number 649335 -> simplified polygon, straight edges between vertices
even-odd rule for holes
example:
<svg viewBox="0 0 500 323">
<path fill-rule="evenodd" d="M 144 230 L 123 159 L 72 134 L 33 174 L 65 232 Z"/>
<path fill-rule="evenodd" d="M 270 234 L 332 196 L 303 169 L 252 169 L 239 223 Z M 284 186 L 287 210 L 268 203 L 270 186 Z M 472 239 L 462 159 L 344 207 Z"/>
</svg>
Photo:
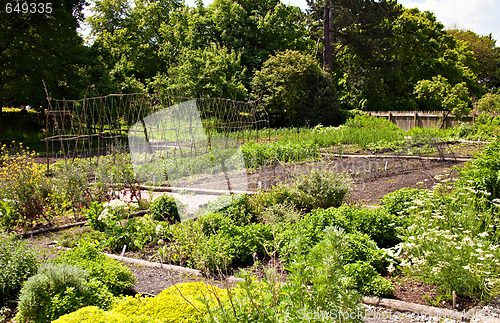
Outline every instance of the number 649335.
<svg viewBox="0 0 500 323">
<path fill-rule="evenodd" d="M 36 14 L 34 13 L 48 14 L 52 13 L 52 3 L 33 3 L 25 2 L 21 3 L 17 2 L 18 3 L 12 3 L 8 2 L 5 7 L 6 13 L 10 14 L 13 13 L 21 13 L 25 14 L 27 13 Z"/>
</svg>

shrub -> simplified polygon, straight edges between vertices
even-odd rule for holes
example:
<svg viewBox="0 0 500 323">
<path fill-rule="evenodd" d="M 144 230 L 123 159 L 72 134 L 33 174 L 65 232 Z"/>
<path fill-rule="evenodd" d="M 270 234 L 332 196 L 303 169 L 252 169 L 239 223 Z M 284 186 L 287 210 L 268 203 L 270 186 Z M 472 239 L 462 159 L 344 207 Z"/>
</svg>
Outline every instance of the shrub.
<svg viewBox="0 0 500 323">
<path fill-rule="evenodd" d="M 282 231 L 278 232 L 279 248 L 279 253 L 285 262 L 289 261 L 295 254 L 305 254 L 321 240 L 324 238 L 324 231 L 327 227 L 334 226 L 339 227 L 349 233 L 364 233 L 380 247 L 389 247 L 393 246 L 399 242 L 397 234 L 398 219 L 388 213 L 383 209 L 362 209 L 358 207 L 345 205 L 338 208 L 320 209 L 316 209 L 306 215 L 298 222 L 287 227 Z"/>
<path fill-rule="evenodd" d="M 91 244 L 87 244 L 82 246 L 74 248 L 63 253 L 57 258 L 57 262 L 75 266 L 83 269 L 87 271 L 89 277 L 97 280 L 103 283 L 114 295 L 118 295 L 130 289 L 136 281 L 134 276 L 130 269 L 122 265 L 116 260 L 110 258 L 98 252 L 97 248 Z"/>
<path fill-rule="evenodd" d="M 240 266 L 247 266 L 252 264 L 254 257 L 262 257 L 266 255 L 265 247 L 273 239 L 271 226 L 261 223 L 255 223 L 244 226 L 229 225 L 225 227 L 216 234 L 209 237 L 207 242 L 199 245 L 201 252 L 196 261 L 197 268 L 215 273 L 223 272 L 224 273 L 232 268 Z"/>
<path fill-rule="evenodd" d="M 211 212 L 213 213 L 208 213 L 203 215 L 196 220 L 200 222 L 203 233 L 207 236 L 215 235 L 219 233 L 219 232 L 223 232 L 227 231 L 230 227 L 234 225 L 234 221 L 227 216 L 221 213 L 215 212 Z"/>
<path fill-rule="evenodd" d="M 165 323 L 169 322 L 192 323 L 202 322 L 209 309 L 213 309 L 218 300 L 225 302 L 227 301 L 227 294 L 226 290 L 200 282 L 195 283 L 183 283 L 175 285 L 164 290 L 157 296 L 153 298 L 127 296 L 116 303 L 110 311 L 104 311 L 92 306 L 80 309 L 76 312 L 61 317 L 54 323 L 67 323 L 86 322 L 90 319 L 93 322 L 148 322 Z"/>
<path fill-rule="evenodd" d="M 359 294 L 354 290 L 346 276 L 346 272 L 344 268 L 343 249 L 346 235 L 342 229 L 330 228 L 327 232 L 325 238 L 308 253 L 304 255 L 296 255 L 289 267 L 288 283 L 284 285 L 281 291 L 284 304 L 288 305 L 287 312 L 294 320 L 305 318 L 301 313 L 318 313 L 322 311 L 337 314 L 356 314 L 356 310 L 359 310 Z M 362 317 L 354 315 L 347 316 L 346 322 L 361 321 Z"/>
<path fill-rule="evenodd" d="M 180 217 L 178 209 L 178 205 L 180 205 L 180 202 L 177 202 L 173 197 L 166 195 L 162 195 L 157 198 L 152 202 L 148 213 L 151 219 L 158 221 L 167 221 L 171 223 L 180 222 Z"/>
<path fill-rule="evenodd" d="M 401 221 L 395 216 L 387 212 L 384 208 L 368 209 L 362 208 L 355 206 L 349 206 L 345 205 L 337 209 L 330 208 L 324 211 L 337 213 L 336 218 L 336 223 L 347 231 L 350 232 L 358 231 L 367 235 L 376 242 L 377 246 L 384 248 L 392 247 L 399 243 L 397 228 L 401 225 Z"/>
<path fill-rule="evenodd" d="M 293 185 L 311 199 L 311 209 L 317 208 L 339 207 L 344 201 L 351 188 L 351 181 L 346 174 L 331 172 L 324 170 L 314 170 L 301 176 Z"/>
<path fill-rule="evenodd" d="M 417 82 L 414 89 L 414 93 L 420 105 L 421 106 L 429 110 L 435 109 L 438 110 L 446 110 L 450 111 L 459 119 L 464 117 L 469 114 L 470 110 L 469 106 L 470 100 L 470 96 L 465 82 L 451 85 L 446 78 L 440 75 L 438 75 L 429 80 L 421 80 Z"/>
<path fill-rule="evenodd" d="M 64 264 L 55 264 L 49 263 L 41 266 L 37 274 L 31 277 L 22 288 L 18 306 L 18 313 L 16 317 L 16 321 L 29 322 L 50 322 L 56 319 L 60 316 L 74 311 L 84 306 L 95 305 L 103 309 L 107 309 L 111 304 L 113 296 L 103 284 L 96 280 L 88 279 L 88 274 L 83 270 L 77 267 Z"/>
<path fill-rule="evenodd" d="M 297 256 L 306 254 L 318 243 L 324 238 L 324 230 L 328 227 L 334 225 L 341 227 L 343 227 L 337 218 L 337 210 L 332 208 L 327 210 L 319 209 L 314 210 L 307 214 L 297 222 L 283 227 L 283 229 L 277 233 L 277 239 L 279 243 L 278 248 L 278 252 L 281 259 L 287 263 Z"/>
<path fill-rule="evenodd" d="M 477 110 L 485 112 L 500 112 L 500 94 L 488 93 L 487 93 L 477 102 L 476 106 Z"/>
<path fill-rule="evenodd" d="M 291 205 L 297 209 L 308 210 L 312 208 L 309 197 L 305 195 L 305 193 L 297 189 L 295 186 L 291 185 L 281 184 L 281 183 L 276 185 L 270 190 L 261 192 L 253 197 L 255 204 L 263 208 L 267 208 L 279 204 L 287 203 Z"/>
<path fill-rule="evenodd" d="M 302 218 L 303 214 L 295 208 L 292 204 L 288 202 L 278 203 L 270 206 L 264 209 L 262 216 L 263 217 L 262 221 L 265 223 L 275 224 L 278 223 L 294 223 L 298 221 Z"/>
<path fill-rule="evenodd" d="M 210 213 L 211 212 L 217 211 L 232 219 L 236 225 L 244 225 L 258 221 L 259 211 L 259 206 L 254 203 L 254 198 L 251 196 L 245 194 L 243 195 L 234 195 L 230 196 L 226 195 L 221 196 L 211 203 L 208 204 L 207 209 Z"/>
<path fill-rule="evenodd" d="M 0 308 L 8 302 L 17 299 L 18 294 L 23 284 L 28 278 L 36 273 L 38 266 L 37 260 L 35 254 L 27 247 L 27 243 L 18 240 L 13 236 L 7 236 L 0 234 Z"/>
<path fill-rule="evenodd" d="M 288 50 L 270 57 L 264 64 L 261 70 L 256 72 L 252 81 L 253 97 L 262 100 L 263 106 L 270 115 L 272 126 L 303 126 L 305 121 L 309 121 L 311 125 L 322 124 L 329 125 L 337 122 L 339 118 L 339 109 L 334 88 L 330 77 L 318 65 L 313 57 L 292 50 Z"/>
<path fill-rule="evenodd" d="M 289 185 L 283 184 L 278 184 L 270 190 L 262 193 L 253 198 L 260 207 L 269 207 L 277 204 L 288 203 L 294 205 L 298 210 L 306 212 L 316 208 L 339 207 L 345 200 L 351 188 L 351 180 L 346 174 L 331 172 L 324 170 L 313 170 L 306 174 L 300 176 L 296 181 Z"/>
</svg>

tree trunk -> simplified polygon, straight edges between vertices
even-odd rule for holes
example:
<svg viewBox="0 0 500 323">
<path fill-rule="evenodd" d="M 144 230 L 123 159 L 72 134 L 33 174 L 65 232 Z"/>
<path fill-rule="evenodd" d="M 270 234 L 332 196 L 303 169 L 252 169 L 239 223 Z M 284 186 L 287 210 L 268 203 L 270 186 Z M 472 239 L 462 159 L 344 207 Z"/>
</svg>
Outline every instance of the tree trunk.
<svg viewBox="0 0 500 323">
<path fill-rule="evenodd" d="M 0 133 L 4 132 L 3 131 L 3 111 L 2 113 L 3 108 L 3 105 L 0 101 Z"/>
<path fill-rule="evenodd" d="M 330 74 L 333 70 L 333 53 L 332 40 L 331 25 L 333 25 L 333 19 L 331 11 L 331 5 L 330 1 L 326 1 L 324 9 L 323 32 L 323 43 L 324 47 L 323 52 L 323 69 Z"/>
</svg>

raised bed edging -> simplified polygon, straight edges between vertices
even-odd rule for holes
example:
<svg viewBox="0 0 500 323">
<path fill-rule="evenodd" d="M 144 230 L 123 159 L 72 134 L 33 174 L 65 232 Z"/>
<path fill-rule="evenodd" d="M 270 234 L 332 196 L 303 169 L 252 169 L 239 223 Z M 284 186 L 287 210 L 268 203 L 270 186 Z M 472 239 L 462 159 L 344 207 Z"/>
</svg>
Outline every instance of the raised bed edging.
<svg viewBox="0 0 500 323">
<path fill-rule="evenodd" d="M 78 222 L 64 225 L 55 227 L 52 227 L 34 230 L 16 234 L 17 237 L 26 238 L 32 237 L 41 234 L 50 232 L 54 232 L 74 227 L 86 225 L 89 221 L 80 221 L 82 222 Z M 141 211 L 133 212 L 128 216 L 132 218 L 136 217 L 143 216 L 147 214 L 148 210 L 139 210 Z"/>
<path fill-rule="evenodd" d="M 163 264 L 144 260 L 115 255 L 107 253 L 101 253 L 106 256 L 122 262 L 153 268 L 157 268 L 162 269 L 166 271 L 173 271 L 181 273 L 187 274 L 198 277 L 203 277 L 202 271 L 198 270 L 179 266 Z M 64 247 L 60 246 L 53 246 L 53 248 L 66 251 L 71 250 L 71 248 Z"/>
<path fill-rule="evenodd" d="M 144 190 L 152 190 L 156 192 L 170 192 L 172 193 L 191 192 L 196 194 L 213 195 L 240 194 L 245 194 L 252 195 L 257 193 L 250 191 L 241 191 L 235 190 L 231 191 L 225 190 L 210 189 L 198 188 L 174 187 L 154 186 L 138 185 L 137 188 Z"/>
<path fill-rule="evenodd" d="M 387 299 L 376 297 L 363 297 L 363 302 L 368 305 L 383 307 L 400 312 L 410 312 L 429 317 L 436 317 L 440 319 L 446 319 L 444 318 L 453 319 L 459 321 L 469 322 L 472 319 L 477 320 L 476 315 L 479 314 L 481 322 L 488 323 L 499 323 L 500 319 L 494 318 L 483 318 L 476 307 L 466 311 L 460 312 L 455 310 L 451 310 L 412 303 L 391 299 Z"/>
<path fill-rule="evenodd" d="M 164 264 L 160 263 L 152 262 L 144 260 L 126 257 L 116 255 L 112 254 L 104 253 L 103 254 L 111 258 L 113 258 L 119 261 L 152 268 L 158 268 L 162 269 L 166 271 L 173 271 L 181 273 L 187 274 L 198 277 L 203 277 L 202 271 L 198 270 L 180 266 Z"/>
</svg>

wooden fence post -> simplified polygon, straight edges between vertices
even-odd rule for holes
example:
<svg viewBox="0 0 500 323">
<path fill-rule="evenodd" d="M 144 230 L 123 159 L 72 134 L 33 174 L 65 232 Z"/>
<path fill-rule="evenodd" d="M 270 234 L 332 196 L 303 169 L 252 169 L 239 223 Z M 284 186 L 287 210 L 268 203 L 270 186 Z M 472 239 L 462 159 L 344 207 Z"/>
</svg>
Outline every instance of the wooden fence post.
<svg viewBox="0 0 500 323">
<path fill-rule="evenodd" d="M 417 124 L 418 118 L 418 114 L 416 110 L 414 113 L 414 127 L 416 127 L 419 125 Z"/>
</svg>

